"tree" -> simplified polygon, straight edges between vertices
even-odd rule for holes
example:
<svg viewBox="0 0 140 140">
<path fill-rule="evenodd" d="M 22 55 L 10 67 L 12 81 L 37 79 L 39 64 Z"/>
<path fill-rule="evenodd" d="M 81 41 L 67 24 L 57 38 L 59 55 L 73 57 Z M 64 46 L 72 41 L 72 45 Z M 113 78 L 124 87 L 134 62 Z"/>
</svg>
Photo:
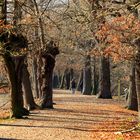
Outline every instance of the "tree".
<svg viewBox="0 0 140 140">
<path fill-rule="evenodd" d="M 18 56 L 13 56 L 12 53 L 16 52 L 20 52 L 20 50 L 28 47 L 27 40 L 24 36 L 20 34 L 15 34 L 17 33 L 13 31 L 15 30 L 12 30 L 10 25 L 4 25 L 3 21 L 1 21 L 0 32 L 1 51 L 8 73 L 11 86 L 11 117 L 20 118 L 22 118 L 22 116 L 30 114 L 29 113 L 23 106 L 23 101 L 22 84 L 22 78 L 21 80 L 22 74 L 22 65 L 24 62 L 25 56 L 22 55 Z"/>
<path fill-rule="evenodd" d="M 109 57 L 106 57 L 102 56 L 101 59 L 101 64 L 100 68 L 101 66 L 100 75 L 100 93 L 98 94 L 98 98 L 111 99 L 112 97 L 111 93 L 111 89 L 110 74 L 110 62 Z"/>
<path fill-rule="evenodd" d="M 81 91 L 82 93 L 83 87 L 83 70 L 81 70 L 80 73 L 78 81 L 76 90 L 79 91 Z"/>
<path fill-rule="evenodd" d="M 136 84 L 135 79 L 136 81 L 135 70 L 135 61 L 132 61 L 131 68 L 130 79 L 129 92 L 127 101 L 127 105 L 128 109 L 138 111 L 138 104 L 137 97 Z"/>
<path fill-rule="evenodd" d="M 50 41 L 48 45 L 47 43 L 47 52 L 44 52 L 43 50 L 42 54 L 42 58 L 44 63 L 43 65 L 44 67 L 42 73 L 43 82 L 42 86 L 42 90 L 43 98 L 41 103 L 41 107 L 44 108 L 53 108 L 53 98 L 52 100 L 53 92 L 52 94 L 53 90 L 52 92 L 53 85 L 52 87 L 53 80 L 52 82 L 53 75 L 53 71 L 55 64 L 55 59 L 56 55 L 60 54 L 59 53 L 59 50 L 55 43 L 53 42 L 55 41 Z"/>
<path fill-rule="evenodd" d="M 92 93 L 93 95 L 97 95 L 97 94 L 99 90 L 99 71 L 98 73 L 99 69 L 98 71 L 99 68 L 97 67 L 97 63 L 95 63 L 99 61 L 97 61 L 98 59 L 96 61 L 96 57 L 94 55 L 93 57 L 93 84 Z"/>
<path fill-rule="evenodd" d="M 91 63 L 90 59 L 90 55 L 87 55 L 85 59 L 85 66 L 83 70 L 83 90 L 82 91 L 83 95 L 91 95 L 92 88 L 91 77 L 92 77 L 91 74 L 91 66 L 90 61 Z"/>
<path fill-rule="evenodd" d="M 25 101 L 24 103 L 26 104 L 24 105 L 28 110 L 32 110 L 38 108 L 39 108 L 36 104 L 34 100 L 32 91 L 30 79 L 30 75 L 27 68 L 27 64 L 25 64 L 25 61 L 22 67 L 22 84 L 24 93 Z"/>
<path fill-rule="evenodd" d="M 136 84 L 137 92 L 138 106 L 138 110 L 140 113 L 140 39 L 139 37 L 136 41 L 135 39 L 135 42 L 137 46 L 137 50 L 135 62 L 136 62 Z M 140 115 L 139 118 L 140 120 Z"/>
<path fill-rule="evenodd" d="M 105 47 L 101 49 L 103 54 L 111 56 L 115 61 L 122 60 L 127 60 L 131 61 L 134 59 L 136 63 L 136 74 L 137 72 L 136 81 L 137 90 L 138 106 L 139 106 L 139 67 L 139 38 L 136 37 L 140 35 L 140 29 L 139 31 L 140 26 L 140 22 L 134 14 L 128 12 L 128 15 L 126 16 L 122 14 L 116 17 L 114 17 L 109 21 L 105 22 L 97 33 L 98 39 L 102 40 Z M 136 42 L 133 41 L 135 40 Z M 133 46 L 138 46 L 136 47 Z M 138 59 L 136 59 L 137 57 Z M 134 88 L 133 86 L 132 88 Z"/>
</svg>

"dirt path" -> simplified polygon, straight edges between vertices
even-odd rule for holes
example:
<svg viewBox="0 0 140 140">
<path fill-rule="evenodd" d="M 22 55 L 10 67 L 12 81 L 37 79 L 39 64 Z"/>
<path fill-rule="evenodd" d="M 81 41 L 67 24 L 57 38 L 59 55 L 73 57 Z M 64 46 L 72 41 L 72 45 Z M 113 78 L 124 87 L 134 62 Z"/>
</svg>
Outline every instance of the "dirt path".
<svg viewBox="0 0 140 140">
<path fill-rule="evenodd" d="M 115 132 L 131 128 L 136 124 L 136 120 L 137 112 L 129 111 L 123 108 L 123 103 L 115 100 L 107 100 L 97 99 L 93 96 L 85 96 L 77 94 L 73 95 L 67 92 L 61 91 L 54 94 L 54 100 L 56 104 L 55 109 L 51 110 L 40 110 L 32 111 L 28 119 L 20 120 L 0 120 L 0 139 L 12 139 L 35 140 L 140 140 L 140 136 L 139 132 L 128 133 L 122 134 L 115 134 Z"/>
</svg>

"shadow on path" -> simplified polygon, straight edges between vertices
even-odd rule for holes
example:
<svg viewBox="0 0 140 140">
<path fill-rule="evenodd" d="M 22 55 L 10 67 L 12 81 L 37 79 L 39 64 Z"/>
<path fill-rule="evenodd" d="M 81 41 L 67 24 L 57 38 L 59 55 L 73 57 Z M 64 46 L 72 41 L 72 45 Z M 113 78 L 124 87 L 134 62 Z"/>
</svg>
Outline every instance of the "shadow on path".
<svg viewBox="0 0 140 140">
<path fill-rule="evenodd" d="M 116 132 L 116 130 L 112 129 L 109 130 L 105 129 L 96 129 L 82 128 L 76 127 L 78 128 L 74 127 L 68 127 L 62 126 L 64 127 L 58 126 L 60 127 L 56 126 L 39 126 L 31 125 L 33 126 L 25 125 L 21 125 L 7 124 L 0 124 L 0 126 L 14 127 L 18 127 L 21 128 L 19 127 L 32 128 L 47 128 L 62 129 L 75 130 L 79 131 L 90 132 Z M 120 131 L 122 130 L 121 128 Z"/>
</svg>

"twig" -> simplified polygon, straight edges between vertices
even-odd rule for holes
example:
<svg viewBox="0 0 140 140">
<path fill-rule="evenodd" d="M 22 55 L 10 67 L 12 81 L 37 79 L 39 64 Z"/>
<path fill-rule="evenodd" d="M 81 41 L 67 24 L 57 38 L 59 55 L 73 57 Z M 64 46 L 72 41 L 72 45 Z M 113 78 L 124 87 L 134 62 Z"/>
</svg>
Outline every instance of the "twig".
<svg viewBox="0 0 140 140">
<path fill-rule="evenodd" d="M 136 126 L 130 129 L 126 130 L 124 130 L 119 132 L 115 132 L 115 134 L 121 134 L 134 131 L 135 130 L 140 130 L 140 127 L 138 126 Z"/>
<path fill-rule="evenodd" d="M 0 107 L 1 108 L 8 104 L 10 101 L 11 100 L 8 101 L 1 106 Z"/>
</svg>

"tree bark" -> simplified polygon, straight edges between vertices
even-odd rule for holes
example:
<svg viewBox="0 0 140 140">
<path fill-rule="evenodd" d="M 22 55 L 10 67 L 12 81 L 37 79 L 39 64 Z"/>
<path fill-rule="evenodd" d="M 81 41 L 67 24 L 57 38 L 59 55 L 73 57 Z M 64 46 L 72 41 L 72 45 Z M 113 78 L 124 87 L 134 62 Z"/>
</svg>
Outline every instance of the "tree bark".
<svg viewBox="0 0 140 140">
<path fill-rule="evenodd" d="M 43 69 L 44 71 L 42 77 L 43 75 L 42 80 L 43 78 L 42 89 L 43 99 L 41 105 L 42 108 L 53 108 L 53 96 L 52 85 L 52 81 L 53 71 L 55 64 L 55 60 L 52 56 L 48 54 L 49 55 L 44 56 L 43 60 L 44 64 L 44 68 Z"/>
<path fill-rule="evenodd" d="M 1 3 L 0 8 L 0 12 L 1 16 L 0 19 L 4 21 L 4 24 L 8 23 L 7 22 L 7 1 L 3 0 L 0 1 Z"/>
<path fill-rule="evenodd" d="M 41 89 L 43 82 L 41 71 L 43 66 L 43 64 L 40 54 L 37 59 L 37 64 L 38 62 L 37 69 L 37 76 L 38 86 L 37 84 L 38 88 L 39 98 L 41 99 L 43 95 L 42 91 L 42 87 Z"/>
<path fill-rule="evenodd" d="M 53 76 L 53 88 L 55 89 L 59 87 L 59 79 L 58 75 L 54 73 Z"/>
<path fill-rule="evenodd" d="M 74 76 L 74 72 L 73 68 L 70 68 L 70 80 L 71 82 Z"/>
<path fill-rule="evenodd" d="M 138 104 L 139 118 L 139 122 L 140 120 L 140 38 L 139 38 L 135 40 L 135 44 L 137 45 L 137 53 L 135 58 L 136 66 L 136 82 L 137 96 Z"/>
<path fill-rule="evenodd" d="M 136 111 L 138 111 L 138 107 L 137 96 L 136 90 L 135 75 L 135 63 L 133 60 L 131 67 L 130 82 L 129 88 L 129 92 L 127 101 L 127 105 L 128 109 Z"/>
<path fill-rule="evenodd" d="M 101 78 L 100 81 L 101 79 L 100 86 L 100 90 L 101 90 L 99 94 L 97 96 L 98 98 L 111 99 L 112 97 L 111 93 L 111 89 L 110 74 L 110 66 L 109 57 L 107 58 L 103 56 L 102 55 L 101 59 L 100 78 Z"/>
<path fill-rule="evenodd" d="M 65 85 L 65 72 L 61 75 L 60 82 L 60 87 L 58 88 L 63 89 Z"/>
<path fill-rule="evenodd" d="M 25 105 L 24 103 L 25 108 L 29 109 L 27 110 L 32 110 L 36 108 L 38 108 L 38 107 L 35 102 L 33 97 L 31 85 L 30 80 L 29 76 L 30 78 L 30 75 L 27 68 L 27 66 L 24 62 L 22 69 L 22 81 L 23 87 L 24 91 L 23 89 L 24 92 L 25 102 L 24 101 Z"/>
<path fill-rule="evenodd" d="M 93 58 L 93 85 L 92 94 L 95 95 L 98 93 L 99 79 L 99 74 L 97 72 L 96 62 L 96 58 Z"/>
<path fill-rule="evenodd" d="M 88 54 L 85 58 L 85 66 L 83 72 L 83 92 L 82 90 L 83 95 L 91 95 L 92 87 L 92 83 L 91 72 L 90 57 Z"/>
<path fill-rule="evenodd" d="M 53 80 L 52 82 L 53 75 L 53 71 L 55 64 L 55 59 L 56 55 L 60 54 L 59 53 L 59 51 L 58 47 L 56 47 L 55 43 L 52 41 L 51 40 L 47 46 L 47 51 L 43 52 L 42 53 L 42 60 L 43 64 L 42 71 L 42 92 L 43 98 L 41 103 L 41 107 L 44 108 L 53 108 Z"/>
<path fill-rule="evenodd" d="M 35 98 L 39 98 L 39 94 L 38 83 L 39 85 L 37 78 L 37 61 L 35 57 L 33 60 L 32 68 L 33 74 L 33 80 L 34 94 Z"/>
<path fill-rule="evenodd" d="M 42 65 L 41 50 L 45 49 L 45 37 L 43 23 L 42 16 L 40 14 L 42 13 L 40 13 L 38 5 L 36 0 L 32 0 L 30 1 L 31 3 L 32 6 L 33 4 L 35 12 L 38 19 L 38 33 L 37 33 L 39 37 L 40 45 L 38 49 L 38 60 L 37 58 L 38 63 L 37 72 L 38 82 L 39 80 L 38 85 L 39 95 L 40 99 L 42 98 L 43 94 L 41 89 L 42 85 L 41 70 L 43 66 Z"/>
<path fill-rule="evenodd" d="M 76 90 L 79 91 L 80 91 L 82 92 L 83 88 L 83 70 L 81 70 L 80 75 L 78 81 Z"/>
<path fill-rule="evenodd" d="M 66 69 L 65 73 L 66 85 L 66 89 L 70 89 L 70 84 L 71 78 L 70 69 Z"/>
<path fill-rule="evenodd" d="M 14 58 L 14 57 L 12 58 L 9 53 L 6 53 L 3 55 L 4 59 L 7 69 L 8 73 L 11 86 L 11 117 L 20 118 L 21 118 L 25 115 L 29 115 L 29 111 L 26 110 L 23 106 L 23 98 L 21 79 L 22 75 L 21 71 L 23 62 L 24 61 L 24 57 L 18 57 Z"/>
</svg>

